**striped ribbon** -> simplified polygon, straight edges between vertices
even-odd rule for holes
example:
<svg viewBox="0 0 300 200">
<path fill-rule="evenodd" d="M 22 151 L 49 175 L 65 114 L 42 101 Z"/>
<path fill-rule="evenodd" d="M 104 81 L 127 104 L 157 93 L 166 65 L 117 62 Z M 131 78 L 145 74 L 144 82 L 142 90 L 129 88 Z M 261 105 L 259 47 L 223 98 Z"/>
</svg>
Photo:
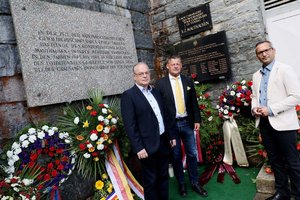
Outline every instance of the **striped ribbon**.
<svg viewBox="0 0 300 200">
<path fill-rule="evenodd" d="M 130 188 L 127 181 L 125 176 L 114 154 L 112 150 L 109 150 L 109 151 L 105 160 L 105 164 L 107 172 L 109 176 L 115 191 L 119 199 L 126 200 L 133 200 L 133 197 L 131 193 Z"/>
<path fill-rule="evenodd" d="M 113 150 L 118 161 L 120 166 L 122 169 L 125 175 L 127 180 L 130 187 L 136 195 L 142 199 L 144 199 L 144 193 L 143 188 L 138 182 L 132 174 L 130 170 L 128 168 L 126 164 L 121 157 L 121 155 L 119 147 L 117 142 L 116 141 L 114 147 L 113 145 Z"/>
<path fill-rule="evenodd" d="M 105 199 L 108 200 L 118 200 L 118 197 L 116 193 L 115 192 L 114 190 L 111 194 L 110 192 L 110 195 Z"/>
</svg>

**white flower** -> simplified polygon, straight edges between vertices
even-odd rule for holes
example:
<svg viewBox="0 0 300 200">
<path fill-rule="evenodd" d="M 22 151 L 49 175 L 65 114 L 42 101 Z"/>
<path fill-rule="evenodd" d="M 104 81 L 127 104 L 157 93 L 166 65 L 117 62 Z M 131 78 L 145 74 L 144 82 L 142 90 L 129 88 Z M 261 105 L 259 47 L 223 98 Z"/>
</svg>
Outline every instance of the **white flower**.
<svg viewBox="0 0 300 200">
<path fill-rule="evenodd" d="M 21 146 L 24 148 L 27 148 L 29 144 L 29 142 L 30 141 L 27 140 L 23 141 Z"/>
<path fill-rule="evenodd" d="M 88 153 L 85 153 L 83 156 L 86 158 L 90 158 L 92 156 Z"/>
<path fill-rule="evenodd" d="M 235 91 L 230 91 L 230 95 L 233 96 L 235 95 Z"/>
<path fill-rule="evenodd" d="M 71 159 L 71 164 L 74 164 L 76 160 L 74 157 Z"/>
<path fill-rule="evenodd" d="M 108 127 L 105 127 L 103 131 L 104 133 L 108 134 L 110 130 Z"/>
<path fill-rule="evenodd" d="M 218 105 L 216 105 L 216 109 L 219 109 L 221 107 Z"/>
<path fill-rule="evenodd" d="M 109 124 L 109 119 L 104 119 L 104 124 L 107 125 Z"/>
<path fill-rule="evenodd" d="M 26 179 L 26 178 L 21 181 L 23 182 L 25 186 L 31 185 L 33 183 L 33 179 Z"/>
<path fill-rule="evenodd" d="M 43 139 L 45 137 L 45 133 L 43 131 L 39 131 L 37 134 L 37 136 L 39 139 Z"/>
<path fill-rule="evenodd" d="M 102 113 L 107 114 L 107 109 L 106 108 L 102 108 Z"/>
<path fill-rule="evenodd" d="M 223 102 L 226 102 L 228 100 L 225 98 L 224 97 Z"/>
<path fill-rule="evenodd" d="M 21 153 L 22 151 L 22 149 L 20 148 L 16 148 L 18 149 L 15 149 L 14 153 L 17 155 Z"/>
<path fill-rule="evenodd" d="M 98 121 L 103 121 L 104 119 L 104 117 L 100 115 L 99 117 L 98 115 Z"/>
<path fill-rule="evenodd" d="M 226 115 L 229 113 L 228 110 L 224 110 L 223 113 Z"/>
<path fill-rule="evenodd" d="M 54 131 L 58 131 L 58 129 L 59 128 L 55 127 L 50 128 Z"/>
<path fill-rule="evenodd" d="M 27 139 L 29 137 L 25 134 L 24 134 L 20 136 L 19 141 L 21 141 L 21 142 Z"/>
<path fill-rule="evenodd" d="M 236 93 L 236 95 L 239 99 L 241 97 L 241 93 L 239 92 L 240 93 Z"/>
<path fill-rule="evenodd" d="M 246 80 L 242 80 L 241 83 L 242 85 L 246 84 Z"/>
<path fill-rule="evenodd" d="M 105 142 L 104 141 L 104 138 L 102 137 L 100 137 L 98 141 L 101 143 Z"/>
<path fill-rule="evenodd" d="M 50 126 L 45 125 L 43 127 L 42 125 L 42 130 L 47 131 L 48 131 L 49 127 Z"/>
<path fill-rule="evenodd" d="M 72 142 L 68 139 L 65 139 L 65 143 L 69 144 L 70 143 Z"/>
<path fill-rule="evenodd" d="M 249 103 L 245 102 L 244 101 L 244 106 L 249 106 Z"/>
<path fill-rule="evenodd" d="M 242 88 L 244 90 L 248 89 L 247 88 L 247 86 L 243 85 Z"/>
<path fill-rule="evenodd" d="M 114 125 L 115 124 L 117 123 L 117 119 L 116 118 L 112 118 L 111 121 Z"/>
<path fill-rule="evenodd" d="M 15 141 L 12 145 L 12 149 L 11 147 L 12 150 L 20 148 L 20 144 L 16 142 Z"/>
<path fill-rule="evenodd" d="M 103 104 L 105 108 L 109 108 L 109 105 L 107 104 Z"/>
<path fill-rule="evenodd" d="M 66 136 L 65 135 L 64 133 L 59 133 L 59 138 L 62 139 Z"/>
<path fill-rule="evenodd" d="M 6 153 L 7 157 L 9 158 L 13 156 L 13 151 L 9 151 L 9 149 Z"/>
<path fill-rule="evenodd" d="M 213 116 L 210 116 L 208 119 L 208 121 L 212 121 L 213 120 Z"/>
<path fill-rule="evenodd" d="M 29 134 L 32 134 L 36 133 L 36 129 L 34 128 L 30 128 L 28 131 Z"/>
<path fill-rule="evenodd" d="M 34 143 L 36 140 L 37 139 L 35 135 L 30 135 L 28 139 L 31 143 Z"/>
<path fill-rule="evenodd" d="M 55 132 L 53 131 L 55 130 L 49 130 L 48 132 L 49 136 L 53 136 Z"/>
<path fill-rule="evenodd" d="M 234 108 L 236 107 L 232 106 L 231 105 L 230 110 L 234 111 L 236 109 Z"/>
<path fill-rule="evenodd" d="M 194 81 L 195 84 L 199 84 L 199 81 Z"/>
<path fill-rule="evenodd" d="M 73 123 L 77 125 L 79 122 L 79 117 L 75 117 L 74 121 L 75 122 Z"/>
<path fill-rule="evenodd" d="M 102 144 L 98 144 L 97 146 L 97 150 L 101 150 L 104 149 L 104 145 Z"/>
<path fill-rule="evenodd" d="M 96 141 L 98 138 L 97 134 L 92 134 L 91 133 L 90 138 L 92 141 Z"/>
<path fill-rule="evenodd" d="M 13 167 L 15 162 L 13 159 L 9 159 L 8 161 L 8 165 L 9 167 Z"/>
<path fill-rule="evenodd" d="M 13 155 L 12 157 L 12 161 L 13 159 L 15 163 L 17 161 L 19 160 L 19 156 L 17 155 Z"/>
<path fill-rule="evenodd" d="M 93 147 L 93 146 L 90 142 L 88 145 L 87 143 L 87 148 L 89 148 Z"/>
<path fill-rule="evenodd" d="M 12 165 L 8 165 L 10 166 L 5 168 L 5 172 L 8 174 L 13 174 L 15 170 L 14 166 Z"/>
</svg>

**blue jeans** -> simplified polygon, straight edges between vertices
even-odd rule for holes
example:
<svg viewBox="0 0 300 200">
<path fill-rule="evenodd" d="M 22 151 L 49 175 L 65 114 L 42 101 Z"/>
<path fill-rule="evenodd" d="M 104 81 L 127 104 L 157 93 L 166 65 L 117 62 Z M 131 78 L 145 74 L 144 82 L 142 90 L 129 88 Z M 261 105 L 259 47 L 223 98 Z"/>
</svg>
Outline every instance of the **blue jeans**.
<svg viewBox="0 0 300 200">
<path fill-rule="evenodd" d="M 187 158 L 187 163 L 189 179 L 191 184 L 193 185 L 197 183 L 198 183 L 198 179 L 197 162 L 197 152 L 194 134 L 194 131 L 190 126 L 189 122 L 187 120 L 177 121 L 177 128 L 178 134 L 176 134 L 176 146 L 172 148 L 172 163 L 174 171 L 175 176 L 179 184 L 183 184 L 185 183 L 184 176 L 182 158 L 181 144 L 181 140 L 182 140 Z"/>
</svg>

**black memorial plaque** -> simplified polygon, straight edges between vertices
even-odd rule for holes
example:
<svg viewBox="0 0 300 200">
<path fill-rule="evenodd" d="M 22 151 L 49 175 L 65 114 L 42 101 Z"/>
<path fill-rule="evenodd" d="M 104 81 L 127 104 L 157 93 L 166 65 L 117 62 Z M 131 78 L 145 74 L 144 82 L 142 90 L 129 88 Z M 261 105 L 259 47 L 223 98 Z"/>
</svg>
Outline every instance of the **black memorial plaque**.
<svg viewBox="0 0 300 200">
<path fill-rule="evenodd" d="M 206 82 L 212 80 L 225 79 L 229 77 L 231 73 L 230 63 L 226 39 L 226 34 L 224 30 L 215 34 L 209 35 L 202 38 L 197 39 L 183 42 L 175 46 L 175 50 L 178 55 L 182 58 L 183 69 L 183 73 L 187 75 L 197 74 L 197 80 L 200 82 Z"/>
<path fill-rule="evenodd" d="M 183 37 L 189 36 L 203 31 L 212 29 L 212 24 L 209 5 L 208 3 L 199 6 L 191 9 L 185 12 L 178 15 L 177 16 L 177 20 L 179 28 L 180 36 Z"/>
</svg>

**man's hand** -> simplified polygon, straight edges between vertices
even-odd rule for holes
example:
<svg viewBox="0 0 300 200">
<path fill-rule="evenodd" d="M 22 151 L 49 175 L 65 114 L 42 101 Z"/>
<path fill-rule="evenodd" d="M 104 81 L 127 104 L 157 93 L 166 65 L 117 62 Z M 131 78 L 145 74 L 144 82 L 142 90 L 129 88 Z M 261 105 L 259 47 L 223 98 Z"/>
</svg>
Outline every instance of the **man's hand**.
<svg viewBox="0 0 300 200">
<path fill-rule="evenodd" d="M 254 107 L 252 110 L 252 112 L 256 118 L 257 117 L 262 116 L 261 112 L 260 111 L 261 108 L 259 107 Z"/>
<path fill-rule="evenodd" d="M 194 126 L 194 130 L 197 131 L 200 129 L 200 123 L 195 123 Z"/>
<path fill-rule="evenodd" d="M 143 149 L 137 153 L 138 159 L 143 159 L 148 157 L 147 151 L 144 149 Z"/>
<path fill-rule="evenodd" d="M 266 107 L 261 107 L 259 110 L 259 111 L 263 117 L 267 117 L 269 114 L 268 108 Z"/>
<path fill-rule="evenodd" d="M 170 140 L 170 143 L 171 147 L 177 146 L 176 145 L 176 139 L 172 139 L 174 140 Z"/>
</svg>

